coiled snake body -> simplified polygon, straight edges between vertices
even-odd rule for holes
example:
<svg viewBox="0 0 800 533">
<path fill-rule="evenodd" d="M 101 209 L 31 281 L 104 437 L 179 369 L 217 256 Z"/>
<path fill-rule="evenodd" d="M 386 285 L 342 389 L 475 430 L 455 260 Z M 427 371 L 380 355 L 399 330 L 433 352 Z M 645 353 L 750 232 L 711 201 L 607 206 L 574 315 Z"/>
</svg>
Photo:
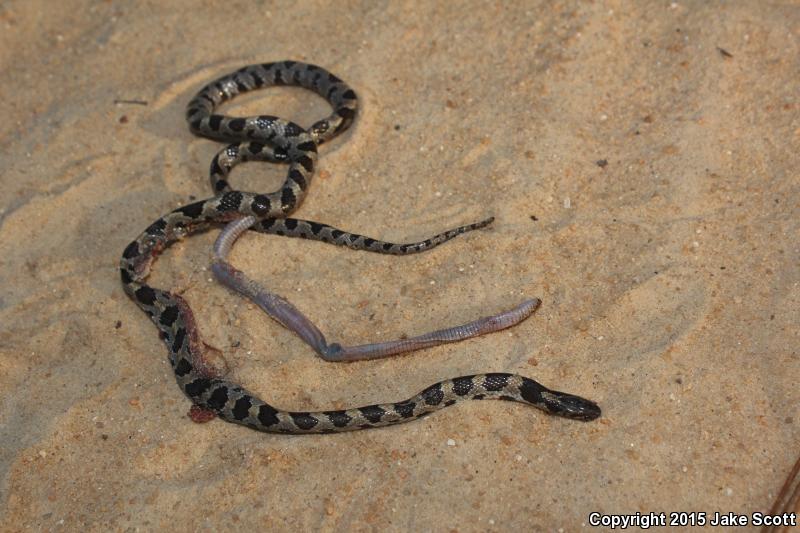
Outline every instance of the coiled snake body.
<svg viewBox="0 0 800 533">
<path fill-rule="evenodd" d="M 487 225 L 492 219 L 451 230 L 419 243 L 395 244 L 348 233 L 316 222 L 287 218 L 301 203 L 312 178 L 319 145 L 348 128 L 357 111 L 357 94 L 336 76 L 317 66 L 298 62 L 286 61 L 245 67 L 208 84 L 189 102 L 186 117 L 193 133 L 219 140 L 236 142 L 217 153 L 211 164 L 211 181 L 217 196 L 183 206 L 159 218 L 125 248 L 121 261 L 121 277 L 125 292 L 152 318 L 168 348 L 170 362 L 180 387 L 201 412 L 214 414 L 227 421 L 268 432 L 293 433 L 327 433 L 383 426 L 412 420 L 462 400 L 492 398 L 527 403 L 552 414 L 580 420 L 593 420 L 601 414 L 596 403 L 570 394 L 549 390 L 534 380 L 513 374 L 495 373 L 459 377 L 434 384 L 413 397 L 403 401 L 342 410 L 315 412 L 289 412 L 273 407 L 239 385 L 220 377 L 206 361 L 192 312 L 183 297 L 145 284 L 153 260 L 164 248 L 179 239 L 214 225 L 248 217 L 252 231 L 307 238 L 374 252 L 401 255 L 427 250 L 461 233 Z M 212 114 L 216 106 L 240 93 L 269 85 L 298 85 L 318 93 L 332 105 L 334 112 L 307 130 L 291 122 L 269 115 L 240 118 Z M 277 192 L 262 194 L 232 190 L 227 178 L 234 165 L 247 160 L 289 163 L 287 179 Z M 538 307 L 538 301 L 528 301 L 525 317 Z M 232 273 L 239 272 L 222 262 Z"/>
</svg>

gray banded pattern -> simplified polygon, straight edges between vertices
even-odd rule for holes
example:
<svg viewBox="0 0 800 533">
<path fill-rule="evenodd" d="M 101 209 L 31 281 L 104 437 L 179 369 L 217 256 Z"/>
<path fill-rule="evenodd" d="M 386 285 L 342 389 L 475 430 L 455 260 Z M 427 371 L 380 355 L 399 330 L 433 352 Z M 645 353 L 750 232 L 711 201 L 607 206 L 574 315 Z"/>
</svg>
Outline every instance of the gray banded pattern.
<svg viewBox="0 0 800 533">
<path fill-rule="evenodd" d="M 226 420 L 262 431 L 284 433 L 325 433 L 384 426 L 415 419 L 461 400 L 491 398 L 515 401 L 532 405 L 552 414 L 580 420 L 591 420 L 600 416 L 600 409 L 594 402 L 572 395 L 548 389 L 528 378 L 511 374 L 488 374 L 455 378 L 432 385 L 408 400 L 357 408 L 313 413 L 284 411 L 271 406 L 242 387 L 219 376 L 206 360 L 192 311 L 180 295 L 149 286 L 145 281 L 155 258 L 169 245 L 193 233 L 247 216 L 259 219 L 252 229 L 262 232 L 309 238 L 364 250 L 401 255 L 429 249 L 461 233 L 487 225 L 491 219 L 443 233 L 421 243 L 406 245 L 387 243 L 341 231 L 326 225 L 285 217 L 298 208 L 310 183 L 317 155 L 317 146 L 346 129 L 354 118 L 357 107 L 356 95 L 343 81 L 319 67 L 298 62 L 285 61 L 242 68 L 207 85 L 188 104 L 186 117 L 193 132 L 210 138 L 235 143 L 220 151 L 212 165 L 212 180 L 217 196 L 181 207 L 156 220 L 125 248 L 119 265 L 124 290 L 155 324 L 168 348 L 170 362 L 180 387 L 198 408 Z M 284 84 L 301 86 L 317 92 L 331 103 L 334 113 L 305 130 L 293 123 L 273 116 L 235 117 L 213 114 L 218 105 L 240 93 L 267 86 Z M 226 179 L 230 171 L 237 163 L 249 159 L 289 163 L 289 171 L 283 186 L 275 193 L 261 194 L 232 190 Z"/>
</svg>

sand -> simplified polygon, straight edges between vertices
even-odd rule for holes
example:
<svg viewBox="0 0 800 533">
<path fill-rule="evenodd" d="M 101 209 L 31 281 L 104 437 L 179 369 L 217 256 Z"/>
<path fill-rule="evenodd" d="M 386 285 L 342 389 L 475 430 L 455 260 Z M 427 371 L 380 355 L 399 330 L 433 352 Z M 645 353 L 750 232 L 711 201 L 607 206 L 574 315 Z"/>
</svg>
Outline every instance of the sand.
<svg viewBox="0 0 800 533">
<path fill-rule="evenodd" d="M 0 6 L 1 167 L 0 242 L 0 530 L 80 530 L 561 531 L 590 530 L 589 513 L 732 512 L 744 514 L 768 510 L 798 453 L 800 414 L 798 305 L 800 301 L 800 104 L 798 90 L 800 4 L 788 2 L 603 2 L 435 3 L 307 2 L 145 3 L 9 1 Z M 414 334 L 492 314 L 535 295 L 544 301 L 536 315 L 511 330 L 398 358 L 346 365 L 325 363 L 289 332 L 209 278 L 213 230 L 173 246 L 155 265 L 151 284 L 182 292 L 195 312 L 204 339 L 237 380 L 278 406 L 297 410 L 337 408 L 405 398 L 437 380 L 482 371 L 514 371 L 599 402 L 604 417 L 590 424 L 555 418 L 519 404 L 469 401 L 408 425 L 339 435 L 294 437 L 264 434 L 217 420 L 196 425 L 186 415 L 190 404 L 176 385 L 154 326 L 122 291 L 117 266 L 123 247 L 156 218 L 180 205 L 210 196 L 206 168 L 220 145 L 191 135 L 183 119 L 184 105 L 203 84 L 242 65 L 285 59 L 314 62 L 345 78 L 360 95 L 361 109 L 352 129 L 322 148 L 318 172 L 298 216 L 384 239 L 406 242 L 492 215 L 495 223 L 419 256 L 395 258 L 285 238 L 248 233 L 234 248 L 233 263 L 307 312 L 331 338 L 350 344 Z M 300 89 L 279 88 L 242 98 L 223 108 L 232 114 L 273 113 L 307 126 L 330 111 L 323 100 Z M 253 162 L 237 170 L 233 180 L 243 190 L 276 190 L 286 167 Z"/>
</svg>

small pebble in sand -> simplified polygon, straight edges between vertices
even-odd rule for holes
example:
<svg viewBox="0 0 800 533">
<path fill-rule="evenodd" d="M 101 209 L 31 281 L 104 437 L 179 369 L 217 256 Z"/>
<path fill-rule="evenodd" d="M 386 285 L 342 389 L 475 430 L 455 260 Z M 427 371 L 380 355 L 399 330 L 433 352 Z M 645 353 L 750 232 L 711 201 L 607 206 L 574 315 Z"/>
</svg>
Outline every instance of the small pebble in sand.
<svg viewBox="0 0 800 533">
<path fill-rule="evenodd" d="M 451 446 L 451 447 L 456 445 L 456 441 L 452 438 L 447 440 L 447 446 Z"/>
</svg>

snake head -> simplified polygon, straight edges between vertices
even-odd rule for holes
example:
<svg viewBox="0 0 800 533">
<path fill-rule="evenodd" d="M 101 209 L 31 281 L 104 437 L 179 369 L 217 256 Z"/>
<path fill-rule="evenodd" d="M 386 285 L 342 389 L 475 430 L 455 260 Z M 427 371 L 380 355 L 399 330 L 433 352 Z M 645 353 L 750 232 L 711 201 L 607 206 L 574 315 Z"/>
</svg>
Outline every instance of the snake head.
<svg viewBox="0 0 800 533">
<path fill-rule="evenodd" d="M 543 391 L 541 394 L 546 408 L 550 413 L 567 418 L 584 421 L 590 421 L 598 418 L 601 414 L 601 409 L 595 402 L 573 395 L 556 391 Z"/>
</svg>

